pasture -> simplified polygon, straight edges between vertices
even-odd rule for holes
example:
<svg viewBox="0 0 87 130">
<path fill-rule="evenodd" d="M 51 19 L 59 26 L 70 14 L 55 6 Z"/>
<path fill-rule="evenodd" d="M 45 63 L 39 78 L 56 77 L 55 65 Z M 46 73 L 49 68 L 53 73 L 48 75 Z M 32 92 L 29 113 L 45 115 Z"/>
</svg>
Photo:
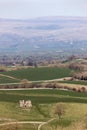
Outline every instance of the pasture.
<svg viewBox="0 0 87 130">
<path fill-rule="evenodd" d="M 8 77 L 0 75 L 0 84 L 7 83 L 18 83 L 19 81 L 19 80 Z"/>
<path fill-rule="evenodd" d="M 73 84 L 82 85 L 87 85 L 87 81 L 83 81 L 79 80 L 80 81 L 76 81 L 72 80 L 74 81 L 65 80 L 67 81 L 63 80 L 65 81 L 58 81 L 61 83 Z"/>
<path fill-rule="evenodd" d="M 85 117 L 86 117 L 87 113 L 87 93 L 80 93 L 69 91 L 54 89 L 35 89 L 31 90 L 0 90 L 0 124 L 11 121 L 45 121 L 45 122 L 53 118 L 57 118 L 55 120 L 42 127 L 41 130 L 46 130 L 47 126 L 48 128 L 48 130 L 50 130 L 50 128 L 54 128 L 51 130 L 56 130 L 60 127 L 67 127 L 73 124 L 74 123 L 79 121 Z M 59 120 L 57 115 L 55 115 L 55 111 L 56 105 L 59 103 L 63 103 L 66 108 L 66 112 L 61 120 Z M 33 107 L 29 110 L 24 108 L 20 108 L 19 105 L 19 100 L 23 100 L 22 99 L 26 100 L 30 99 L 32 101 Z M 18 130 L 22 129 L 25 130 L 29 129 L 30 130 L 37 130 L 38 123 L 37 125 L 35 124 L 32 125 L 28 124 L 24 125 L 22 124 L 18 126 L 19 128 Z M 4 128 L 0 127 L 1 128 L 3 129 Z"/>
<path fill-rule="evenodd" d="M 0 73 L 8 76 L 11 76 L 20 80 L 25 79 L 32 81 L 45 80 L 49 80 L 56 79 L 60 78 L 69 77 L 71 73 L 71 70 L 67 68 L 63 68 L 53 67 L 43 67 L 39 68 L 33 68 L 21 69 L 9 71 L 4 72 Z"/>
</svg>

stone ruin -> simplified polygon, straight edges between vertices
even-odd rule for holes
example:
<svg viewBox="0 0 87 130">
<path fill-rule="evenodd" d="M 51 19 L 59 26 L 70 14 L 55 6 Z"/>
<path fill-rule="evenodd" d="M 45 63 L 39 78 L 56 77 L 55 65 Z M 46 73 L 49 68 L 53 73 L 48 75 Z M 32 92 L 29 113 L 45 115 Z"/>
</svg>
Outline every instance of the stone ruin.
<svg viewBox="0 0 87 130">
<path fill-rule="evenodd" d="M 19 100 L 19 104 L 21 108 L 31 108 L 32 106 L 32 104 L 31 100 L 26 100 L 28 101 L 23 100 Z"/>
</svg>

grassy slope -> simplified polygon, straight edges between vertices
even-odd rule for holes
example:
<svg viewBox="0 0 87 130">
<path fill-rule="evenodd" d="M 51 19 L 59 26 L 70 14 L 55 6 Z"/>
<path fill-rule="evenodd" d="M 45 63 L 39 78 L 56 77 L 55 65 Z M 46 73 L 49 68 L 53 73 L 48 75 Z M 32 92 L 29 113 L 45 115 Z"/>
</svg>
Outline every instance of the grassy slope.
<svg viewBox="0 0 87 130">
<path fill-rule="evenodd" d="M 58 102 L 63 102 L 63 103 L 66 107 L 66 112 L 64 116 L 63 115 L 63 119 L 60 123 L 58 120 L 58 119 L 53 122 L 51 123 L 53 124 L 46 125 L 48 126 L 44 129 L 44 126 L 42 130 L 47 130 L 45 129 L 48 127 L 52 127 L 56 126 L 56 123 L 54 122 L 57 122 L 57 127 L 59 127 L 63 125 L 68 125 L 73 123 L 74 122 L 79 120 L 84 117 L 87 113 L 87 93 L 78 93 L 69 91 L 50 89 L 51 90 L 42 89 L 44 90 L 40 89 L 42 90 L 14 90 L 16 91 L 10 90 L 12 91 L 7 90 L 3 91 L 2 89 L 0 92 L 0 118 L 6 118 L 15 119 L 20 121 L 23 120 L 27 121 L 31 120 L 46 121 L 52 118 L 57 117 L 54 113 L 55 109 L 56 106 Z M 18 102 L 22 99 L 26 99 L 25 100 L 31 99 L 31 100 L 33 104 L 33 108 L 31 110 L 23 109 L 19 108 Z M 19 130 L 23 127 L 24 127 L 24 130 L 26 130 L 29 128 L 32 130 L 36 130 L 30 125 L 28 126 L 24 125 L 22 127 L 21 125 Z M 58 129 L 54 129 L 52 130 L 56 130 Z M 36 125 L 35 127 L 37 127 Z M 49 128 L 48 130 L 50 130 Z"/>
<path fill-rule="evenodd" d="M 22 91 L 24 90 L 19 91 L 15 90 L 17 91 L 0 91 L 0 109 L 1 113 L 0 115 L 1 117 L 5 116 L 10 118 L 14 118 L 19 120 L 43 120 L 47 118 L 48 119 L 50 117 L 48 113 L 47 115 L 49 109 L 51 109 L 51 104 L 54 104 L 58 102 L 73 103 L 87 103 L 87 94 L 85 93 L 86 94 L 81 93 L 71 92 L 60 90 L 26 90 Z M 29 112 L 25 111 L 27 110 L 22 110 L 20 109 L 18 104 L 19 100 L 22 100 L 20 99 L 24 99 L 26 100 L 31 99 L 31 100 L 33 104 L 33 109 Z M 43 107 L 43 111 L 41 110 Z M 44 107 L 41 106 L 44 105 Z M 22 118 L 23 116 L 23 119 Z"/>
<path fill-rule="evenodd" d="M 71 76 L 70 75 L 71 70 L 67 68 L 63 68 L 51 67 L 46 67 L 44 68 L 34 68 L 22 69 L 13 71 L 3 72 L 3 74 L 12 76 L 16 78 L 22 79 L 26 79 L 34 81 L 35 80 L 48 80 L 60 78 L 67 77 Z"/>
<path fill-rule="evenodd" d="M 34 124 L 36 125 L 32 124 L 18 124 L 14 125 L 9 125 L 2 127 L 4 126 L 0 127 L 0 130 L 37 130 L 38 125 Z"/>
</svg>

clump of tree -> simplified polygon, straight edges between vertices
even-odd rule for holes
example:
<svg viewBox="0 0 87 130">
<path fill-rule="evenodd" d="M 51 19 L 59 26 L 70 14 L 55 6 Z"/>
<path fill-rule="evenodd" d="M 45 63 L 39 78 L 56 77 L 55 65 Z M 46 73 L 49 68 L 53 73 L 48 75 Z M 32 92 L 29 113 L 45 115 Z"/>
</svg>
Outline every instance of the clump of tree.
<svg viewBox="0 0 87 130">
<path fill-rule="evenodd" d="M 84 69 L 82 65 L 77 63 L 73 63 L 69 64 L 69 67 L 70 69 L 80 71 Z"/>
<path fill-rule="evenodd" d="M 74 55 L 70 55 L 67 59 L 67 61 L 72 61 L 77 59 L 78 58 Z"/>
<path fill-rule="evenodd" d="M 49 83 L 44 87 L 49 88 L 53 88 L 53 89 L 57 88 L 57 84 L 55 83 Z"/>
<path fill-rule="evenodd" d="M 85 72 L 78 73 L 73 76 L 75 79 L 83 80 L 87 80 L 87 71 L 83 71 Z"/>
<path fill-rule="evenodd" d="M 78 89 L 78 92 L 87 92 L 86 88 L 84 87 L 82 87 Z"/>
<path fill-rule="evenodd" d="M 65 105 L 62 103 L 58 103 L 55 109 L 55 114 L 58 115 L 58 116 L 60 120 L 65 113 Z"/>
<path fill-rule="evenodd" d="M 25 79 L 23 79 L 22 81 L 21 79 L 20 87 L 25 88 L 27 88 L 31 82 L 29 80 Z"/>
</svg>

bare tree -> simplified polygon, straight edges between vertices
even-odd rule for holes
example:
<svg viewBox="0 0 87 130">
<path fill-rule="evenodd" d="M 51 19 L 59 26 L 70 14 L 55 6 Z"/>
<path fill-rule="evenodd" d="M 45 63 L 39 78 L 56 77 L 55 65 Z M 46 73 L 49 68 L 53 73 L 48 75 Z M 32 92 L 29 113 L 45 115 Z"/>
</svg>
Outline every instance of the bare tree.
<svg viewBox="0 0 87 130">
<path fill-rule="evenodd" d="M 24 80 L 21 80 L 21 83 L 20 87 L 27 88 L 31 83 L 32 82 L 26 79 L 22 79 Z"/>
<path fill-rule="evenodd" d="M 55 110 L 55 114 L 57 114 L 59 118 L 60 120 L 63 114 L 64 116 L 65 110 L 65 105 L 61 103 L 60 103 L 58 104 L 57 105 Z"/>
</svg>

